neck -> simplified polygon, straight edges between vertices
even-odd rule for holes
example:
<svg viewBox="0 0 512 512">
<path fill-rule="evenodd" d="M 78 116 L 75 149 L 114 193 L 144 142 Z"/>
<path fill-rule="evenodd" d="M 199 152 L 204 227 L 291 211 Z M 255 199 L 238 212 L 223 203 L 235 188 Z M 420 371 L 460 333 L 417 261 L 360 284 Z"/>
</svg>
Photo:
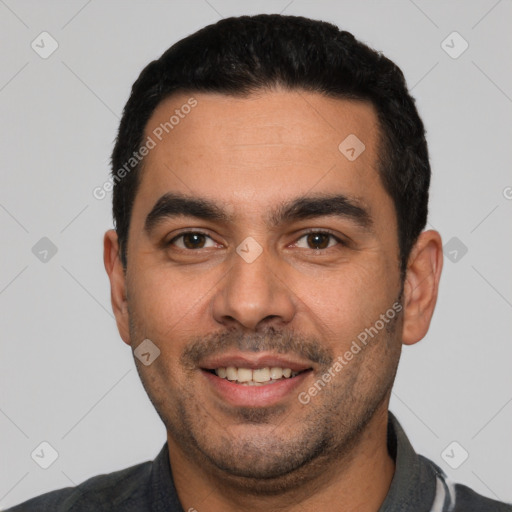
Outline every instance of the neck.
<svg viewBox="0 0 512 512">
<path fill-rule="evenodd" d="M 299 511 L 338 510 L 332 506 L 337 503 L 340 511 L 349 512 L 377 512 L 387 495 L 396 466 L 387 449 L 387 424 L 388 420 L 387 403 L 382 408 L 378 410 L 347 452 L 328 461 L 317 461 L 316 466 L 302 468 L 308 477 L 300 486 L 289 488 L 282 487 L 280 491 L 262 493 L 258 482 L 251 483 L 245 482 L 241 485 L 234 484 L 229 477 L 207 463 L 201 464 L 181 451 L 180 446 L 168 435 L 171 468 L 176 489 L 184 510 L 189 511 L 232 512 L 243 510 L 254 512 L 266 512 L 270 509 L 278 509 L 284 512 L 296 511 L 299 503 Z"/>
</svg>

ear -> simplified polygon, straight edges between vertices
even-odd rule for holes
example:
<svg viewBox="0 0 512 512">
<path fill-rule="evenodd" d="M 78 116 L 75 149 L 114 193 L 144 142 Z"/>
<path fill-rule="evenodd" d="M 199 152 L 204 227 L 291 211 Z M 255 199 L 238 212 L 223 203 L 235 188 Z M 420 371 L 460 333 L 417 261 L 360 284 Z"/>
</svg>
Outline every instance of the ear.
<svg viewBox="0 0 512 512">
<path fill-rule="evenodd" d="M 126 297 L 126 276 L 122 264 L 120 256 L 118 238 L 116 231 L 112 229 L 106 232 L 104 236 L 104 265 L 110 281 L 111 289 L 111 302 L 117 325 L 120 336 L 126 344 L 130 345 L 129 326 L 129 318 Z"/>
<path fill-rule="evenodd" d="M 437 299 L 439 284 L 443 262 L 442 241 L 439 232 L 430 229 L 420 234 L 411 252 L 408 262 L 404 286 L 404 314 L 402 342 L 407 345 L 411 345 L 421 340 L 427 333 L 434 310 Z"/>
</svg>

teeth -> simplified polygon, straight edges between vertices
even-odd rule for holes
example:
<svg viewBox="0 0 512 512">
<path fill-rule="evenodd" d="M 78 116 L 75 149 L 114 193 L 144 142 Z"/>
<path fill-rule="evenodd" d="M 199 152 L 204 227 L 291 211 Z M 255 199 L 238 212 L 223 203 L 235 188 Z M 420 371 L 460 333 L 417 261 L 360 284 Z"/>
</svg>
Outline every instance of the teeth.
<svg viewBox="0 0 512 512">
<path fill-rule="evenodd" d="M 236 368 L 234 367 L 228 367 L 224 370 L 226 370 L 226 376 L 228 380 L 232 381 L 236 381 L 238 376 L 238 372 Z M 220 376 L 218 373 L 216 374 L 219 376 Z"/>
<path fill-rule="evenodd" d="M 266 382 L 270 380 L 270 372 L 269 368 L 262 368 L 260 369 L 256 369 L 252 371 L 252 380 L 256 382 Z M 239 369 L 239 373 L 240 375 L 240 371 Z"/>
<path fill-rule="evenodd" d="M 279 367 L 272 367 L 270 370 L 270 378 L 275 380 L 280 379 L 283 375 L 283 369 Z"/>
<path fill-rule="evenodd" d="M 252 380 L 253 380 L 253 371 L 249 369 L 243 368 L 238 368 L 238 379 L 237 377 L 238 382 L 248 382 Z"/>
<path fill-rule="evenodd" d="M 288 378 L 296 376 L 300 372 L 293 372 L 290 368 L 272 367 L 259 368 L 254 370 L 246 368 L 238 368 L 230 366 L 228 367 L 222 367 L 215 369 L 215 374 L 221 378 L 225 378 L 230 381 L 236 381 L 248 385 L 259 385 L 272 383 L 283 378 Z"/>
</svg>

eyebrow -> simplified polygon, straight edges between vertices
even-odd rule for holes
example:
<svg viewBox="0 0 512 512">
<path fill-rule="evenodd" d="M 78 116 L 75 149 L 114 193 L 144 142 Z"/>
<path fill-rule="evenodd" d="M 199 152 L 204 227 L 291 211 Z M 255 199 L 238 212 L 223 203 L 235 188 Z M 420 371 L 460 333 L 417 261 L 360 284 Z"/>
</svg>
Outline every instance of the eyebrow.
<svg viewBox="0 0 512 512">
<path fill-rule="evenodd" d="M 373 225 L 373 220 L 368 210 L 357 200 L 341 194 L 334 195 L 321 195 L 309 197 L 301 197 L 281 204 L 267 215 L 267 223 L 271 226 L 277 226 L 284 223 L 326 216 L 333 216 L 343 218 L 353 222 L 363 229 L 370 231 Z M 177 193 L 167 193 L 159 198 L 146 218 L 144 228 L 148 234 L 160 223 L 167 219 L 183 216 L 228 224 L 234 220 L 232 216 L 227 213 L 218 205 L 208 199 L 188 196 Z"/>
<path fill-rule="evenodd" d="M 373 220 L 368 210 L 354 198 L 349 198 L 347 195 L 338 194 L 334 195 L 324 195 L 298 198 L 282 205 L 269 215 L 270 225 L 278 225 L 283 223 L 326 216 L 333 216 L 343 218 L 353 222 L 365 230 L 370 231 L 373 225 Z"/>
<path fill-rule="evenodd" d="M 144 228 L 147 233 L 151 232 L 155 226 L 166 219 L 181 216 L 193 217 L 204 220 L 208 220 L 226 223 L 230 221 L 229 216 L 218 206 L 209 200 L 201 198 L 191 197 L 175 193 L 167 193 L 160 197 L 146 218 Z"/>
</svg>

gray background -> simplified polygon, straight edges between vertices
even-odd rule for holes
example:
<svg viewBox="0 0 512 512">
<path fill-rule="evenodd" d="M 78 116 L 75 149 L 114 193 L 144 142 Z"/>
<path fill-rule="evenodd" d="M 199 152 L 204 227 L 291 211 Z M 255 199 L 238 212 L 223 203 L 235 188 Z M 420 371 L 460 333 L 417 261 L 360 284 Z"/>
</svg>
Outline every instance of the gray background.
<svg viewBox="0 0 512 512">
<path fill-rule="evenodd" d="M 391 406 L 418 451 L 436 461 L 452 479 L 467 484 L 482 494 L 512 502 L 512 341 L 512 262 L 510 145 L 512 139 L 511 0 L 358 2 L 254 1 L 244 3 L 236 0 L 124 2 L 91 0 L 52 2 L 0 0 L 0 90 L 1 148 L 0 228 L 2 236 L 0 275 L 1 341 L 0 376 L 1 509 L 49 490 L 79 483 L 93 475 L 120 469 L 154 457 L 165 441 L 165 430 L 139 382 L 129 348 L 120 340 L 111 311 L 108 280 L 102 265 L 102 234 L 111 226 L 110 197 L 97 201 L 91 192 L 108 178 L 109 158 L 120 114 L 139 71 L 177 40 L 218 19 L 232 15 L 280 11 L 331 21 L 394 59 L 403 70 L 427 127 L 433 174 L 429 224 L 441 232 L 445 244 L 456 236 L 447 249 L 438 305 L 429 334 L 421 343 L 404 349 Z M 60 455 L 48 469 L 42 469 L 30 456 L 43 440 L 49 443 Z M 49 32 L 60 47 L 45 60 L 30 47 L 43 30 Z M 451 468 L 441 454 L 455 440 L 470 454 L 458 469 Z M 455 30 L 470 44 L 457 59 L 447 54 L 441 44 Z M 453 54 L 462 50 L 462 41 L 453 36 L 445 43 Z M 45 236 L 57 247 L 57 254 L 44 253 L 48 241 L 37 242 Z M 457 462 L 461 448 L 447 453 Z"/>
</svg>

